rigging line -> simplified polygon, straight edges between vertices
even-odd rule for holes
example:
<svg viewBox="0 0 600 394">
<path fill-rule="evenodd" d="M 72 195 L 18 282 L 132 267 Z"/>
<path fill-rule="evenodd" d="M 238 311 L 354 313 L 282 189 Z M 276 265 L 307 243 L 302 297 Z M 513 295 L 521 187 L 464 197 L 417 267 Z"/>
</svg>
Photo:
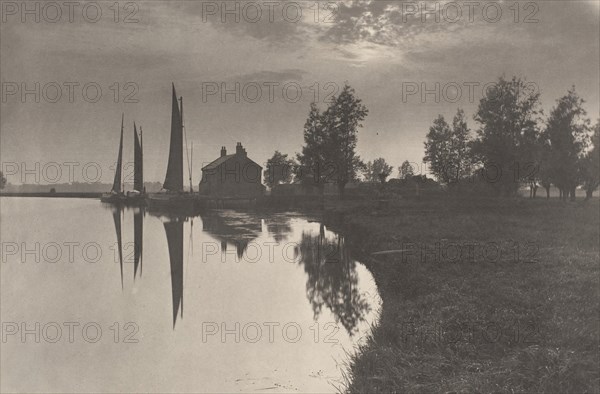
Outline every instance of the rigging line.
<svg viewBox="0 0 600 394">
<path fill-rule="evenodd" d="M 186 149 L 186 159 L 188 168 L 188 172 L 190 184 L 190 190 L 191 192 L 193 187 L 192 182 L 191 167 L 189 155 L 187 137 L 187 131 L 184 124 L 183 116 L 183 112 L 182 97 L 180 98 L 181 114 L 181 123 L 183 131 Z"/>
<path fill-rule="evenodd" d="M 191 166 L 190 162 L 188 146 L 187 139 L 187 133 L 185 127 L 183 127 L 184 133 L 185 142 L 186 148 L 186 158 L 188 170 L 188 172 L 190 183 L 190 187 L 192 187 L 191 174 Z"/>
</svg>

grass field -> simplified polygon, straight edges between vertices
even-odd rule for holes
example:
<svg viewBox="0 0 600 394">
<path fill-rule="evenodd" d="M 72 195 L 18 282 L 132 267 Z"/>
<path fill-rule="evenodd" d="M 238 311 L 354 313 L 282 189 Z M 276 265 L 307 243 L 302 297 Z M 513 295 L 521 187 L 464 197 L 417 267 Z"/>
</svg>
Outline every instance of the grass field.
<svg viewBox="0 0 600 394">
<path fill-rule="evenodd" d="M 383 301 L 381 318 L 371 337 L 351 361 L 348 392 L 599 392 L 599 385 L 600 205 L 597 198 L 585 202 L 563 203 L 553 199 L 522 199 L 398 201 L 379 209 L 369 203 L 347 203 L 328 208 L 325 221 L 343 229 L 357 259 L 365 263 L 374 275 Z"/>
</svg>

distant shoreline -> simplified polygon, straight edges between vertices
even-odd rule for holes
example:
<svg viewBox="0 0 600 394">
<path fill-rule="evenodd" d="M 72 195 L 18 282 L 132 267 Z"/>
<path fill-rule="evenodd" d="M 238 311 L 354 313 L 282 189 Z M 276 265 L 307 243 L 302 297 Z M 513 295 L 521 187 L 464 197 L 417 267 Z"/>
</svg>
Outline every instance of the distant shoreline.
<svg viewBox="0 0 600 394">
<path fill-rule="evenodd" d="M 56 192 L 52 193 L 48 192 L 4 192 L 0 193 L 0 197 L 39 197 L 62 198 L 100 198 L 103 193 L 95 192 Z"/>
</svg>

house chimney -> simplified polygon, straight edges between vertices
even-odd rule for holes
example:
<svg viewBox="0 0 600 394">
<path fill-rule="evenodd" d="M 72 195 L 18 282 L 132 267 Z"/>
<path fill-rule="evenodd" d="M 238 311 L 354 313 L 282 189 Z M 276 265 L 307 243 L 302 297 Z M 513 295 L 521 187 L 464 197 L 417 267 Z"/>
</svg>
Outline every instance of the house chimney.
<svg viewBox="0 0 600 394">
<path fill-rule="evenodd" d="M 226 150 L 225 146 L 222 146 L 221 151 L 221 157 L 222 157 L 226 156 L 227 152 L 226 154 Z"/>
<path fill-rule="evenodd" d="M 236 146 L 236 155 L 244 155 L 245 157 L 246 153 L 245 150 L 242 145 L 241 142 L 238 142 Z"/>
</svg>

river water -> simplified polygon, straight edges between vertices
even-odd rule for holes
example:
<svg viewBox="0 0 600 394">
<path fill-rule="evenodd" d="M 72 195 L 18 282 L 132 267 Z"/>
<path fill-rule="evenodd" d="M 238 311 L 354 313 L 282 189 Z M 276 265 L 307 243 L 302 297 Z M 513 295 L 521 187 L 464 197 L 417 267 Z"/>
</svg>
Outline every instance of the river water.
<svg viewBox="0 0 600 394">
<path fill-rule="evenodd" d="M 264 214 L 223 210 L 196 217 L 158 216 L 136 208 L 116 209 L 91 199 L 0 198 L 0 234 L 2 245 L 0 304 L 2 327 L 0 390 L 6 392 L 334 392 L 342 384 L 349 357 L 377 321 L 381 303 L 373 278 L 367 269 L 349 255 L 343 237 L 296 213 Z"/>
</svg>

